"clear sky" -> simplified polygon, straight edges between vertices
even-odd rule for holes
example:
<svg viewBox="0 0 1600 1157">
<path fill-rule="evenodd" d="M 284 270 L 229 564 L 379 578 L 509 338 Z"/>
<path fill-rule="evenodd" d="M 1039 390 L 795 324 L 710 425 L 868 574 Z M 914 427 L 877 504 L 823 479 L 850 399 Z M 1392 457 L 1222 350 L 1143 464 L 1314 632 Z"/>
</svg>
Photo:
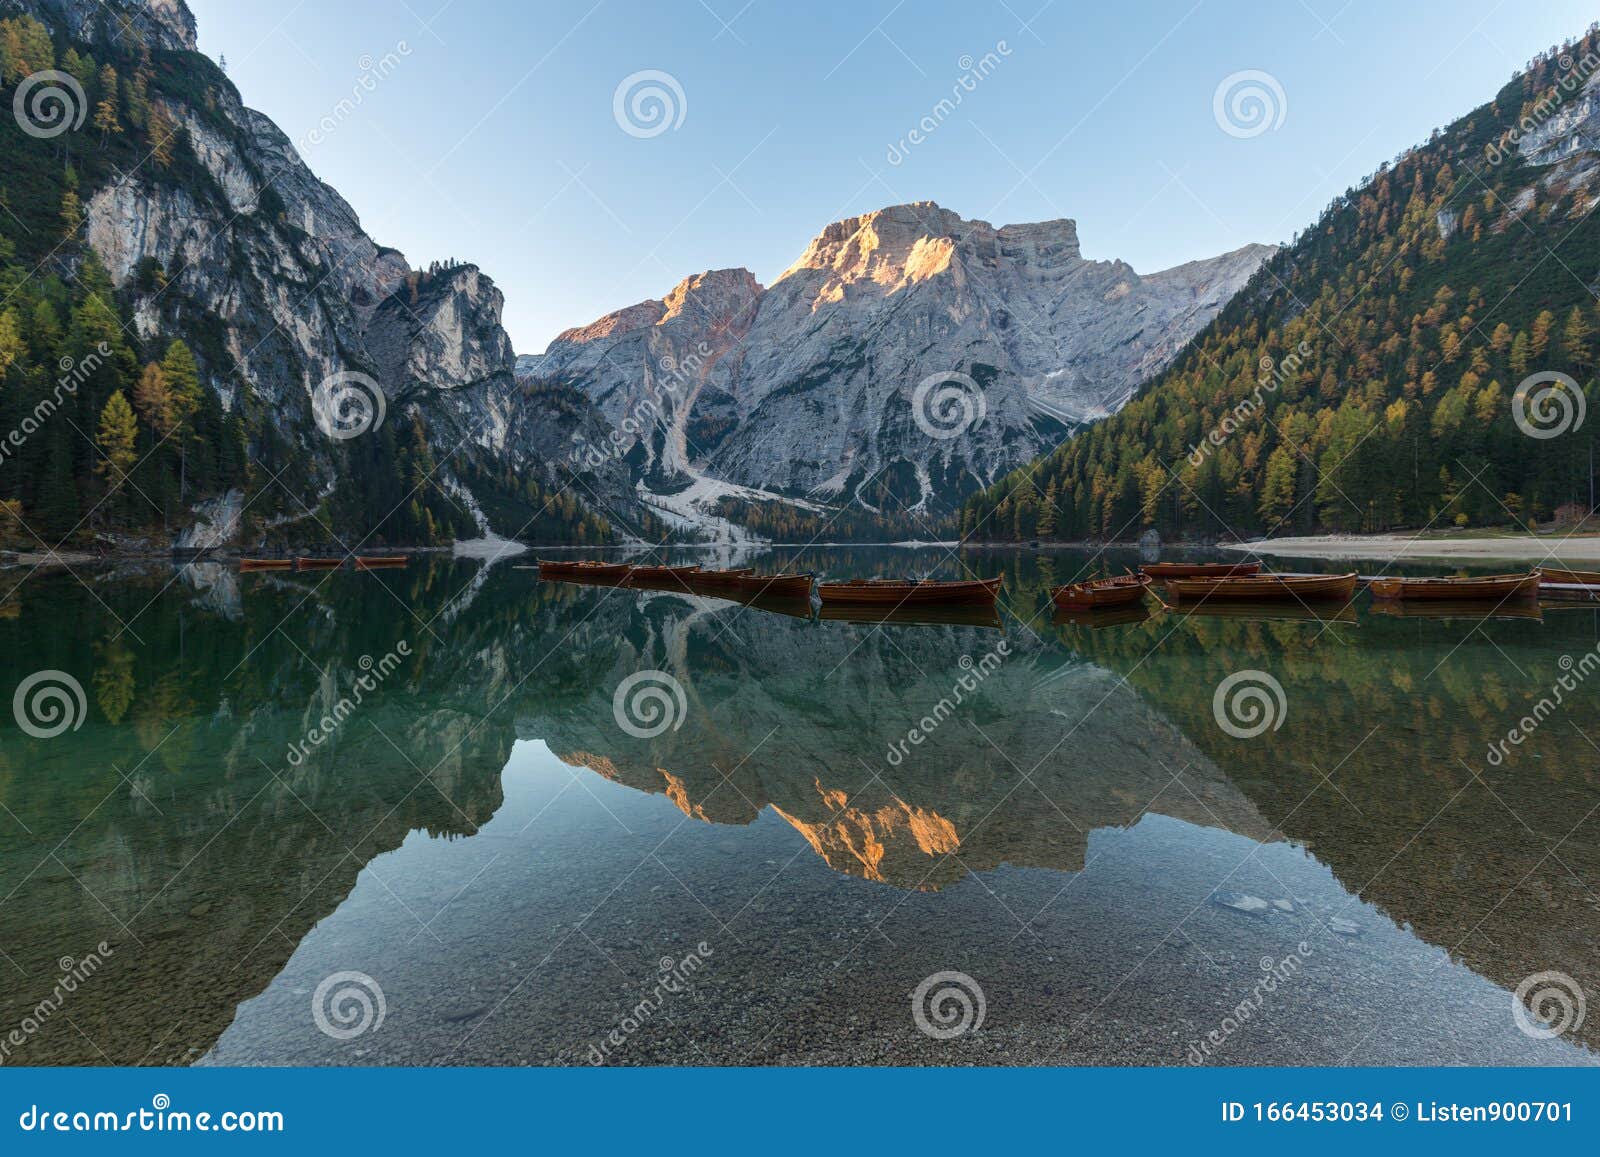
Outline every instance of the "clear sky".
<svg viewBox="0 0 1600 1157">
<path fill-rule="evenodd" d="M 192 0 L 204 52 L 223 57 L 246 102 L 270 115 L 299 145 L 314 171 L 347 196 L 376 240 L 403 250 L 414 265 L 451 256 L 479 263 L 507 294 L 506 323 L 519 353 L 540 352 L 559 330 L 667 291 L 686 274 L 742 264 L 769 284 L 828 221 L 900 202 L 930 198 L 966 217 L 1005 223 L 1074 217 L 1086 257 L 1124 259 L 1145 273 L 1256 241 L 1285 242 L 1339 192 L 1439 126 L 1483 103 L 1535 52 L 1582 30 L 1600 11 L 1570 0 L 1413 2 L 1347 0 L 1070 2 L 1066 0 L 357 0 Z M 648 69 L 669 74 L 672 128 L 616 113 L 613 100 L 623 79 Z M 1253 69 L 1272 109 L 1266 128 L 1213 102 L 1223 78 Z M 924 117 L 933 128 L 921 143 L 905 144 Z"/>
</svg>

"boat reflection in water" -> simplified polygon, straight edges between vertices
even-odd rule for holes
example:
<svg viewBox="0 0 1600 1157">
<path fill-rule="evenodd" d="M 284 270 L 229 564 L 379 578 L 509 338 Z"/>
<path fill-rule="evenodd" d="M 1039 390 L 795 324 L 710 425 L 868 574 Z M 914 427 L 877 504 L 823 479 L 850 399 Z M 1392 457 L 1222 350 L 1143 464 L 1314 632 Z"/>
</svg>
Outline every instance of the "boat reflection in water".
<svg viewBox="0 0 1600 1157">
<path fill-rule="evenodd" d="M 52 1019 L 27 1042 L 27 1063 L 580 1063 L 649 986 L 662 960 L 710 949 L 692 987 L 606 1063 L 1178 1063 L 1259 981 L 1261 960 L 1310 953 L 1262 1017 L 1230 1036 L 1220 1063 L 1568 1063 L 1593 1061 L 1596 1018 L 1551 1041 L 1525 1036 L 1511 1015 L 1511 994 L 1534 973 L 1600 976 L 1599 756 L 1553 721 L 1493 766 L 1483 756 L 1561 655 L 1594 644 L 1587 616 L 1461 625 L 1371 618 L 1359 632 L 1317 632 L 1295 622 L 1158 614 L 1100 629 L 994 631 L 992 622 L 921 622 L 915 630 L 853 629 L 800 608 L 761 615 L 732 600 L 540 582 L 510 568 L 428 559 L 383 579 L 338 573 L 316 588 L 189 569 L 99 591 L 146 641 L 135 642 L 71 579 L 28 582 L 18 614 L 0 617 L 0 652 L 79 675 L 95 706 L 80 731 L 0 748 L 0 801 L 23 823 L 0 847 L 0 940 L 28 979 L 0 988 L 0 1017 L 15 1023 L 46 994 L 58 960 L 107 940 L 116 953 L 73 997 L 72 1023 Z M 989 1002 L 983 1032 L 937 1042 L 917 1031 L 905 998 L 927 976 L 953 969 L 974 979 Z M 319 1031 L 311 1002 L 328 977 L 354 971 L 382 987 L 387 1014 L 381 1028 L 345 1042 Z M 1245 739 L 1219 723 L 1217 688 L 1241 669 L 1270 674 L 1283 690 L 1272 725 Z M 285 758 L 338 704 L 358 672 L 408 639 L 414 653 L 297 764 Z M 1046 606 L 1055 580 L 1040 560 L 1004 556 L 971 564 L 1005 579 L 1019 605 Z M 51 625 L 68 619 L 101 625 L 91 656 Z M 803 560 L 836 573 L 875 556 Z"/>
</svg>

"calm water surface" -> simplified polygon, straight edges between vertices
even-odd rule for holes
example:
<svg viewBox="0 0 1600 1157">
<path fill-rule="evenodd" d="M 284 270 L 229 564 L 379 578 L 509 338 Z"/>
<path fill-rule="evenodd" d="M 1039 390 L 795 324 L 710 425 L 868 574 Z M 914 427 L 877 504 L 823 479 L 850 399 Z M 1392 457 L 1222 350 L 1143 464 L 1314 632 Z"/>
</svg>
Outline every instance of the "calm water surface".
<svg viewBox="0 0 1600 1157">
<path fill-rule="evenodd" d="M 380 573 L 238 575 L 219 565 L 0 576 L 0 701 L 41 670 L 69 675 L 84 691 L 62 734 L 0 715 L 0 1035 L 12 1064 L 559 1064 L 988 1063 L 1173 1064 L 1594 1063 L 1600 1010 L 1562 1027 L 1515 1015 L 1516 991 L 1600 984 L 1600 671 L 1572 691 L 1497 763 L 1486 754 L 1600 638 L 1595 610 L 1399 619 L 1358 606 L 1331 619 L 1151 613 L 1121 620 L 1053 621 L 1045 591 L 1089 562 L 1082 555 L 847 549 L 807 552 L 801 565 L 830 574 L 1004 572 L 1002 615 L 865 623 L 662 591 L 541 583 L 531 570 L 438 558 Z M 1237 673 L 1271 720 L 1215 713 L 1216 688 Z M 744 561 L 783 567 L 792 554 Z"/>
</svg>

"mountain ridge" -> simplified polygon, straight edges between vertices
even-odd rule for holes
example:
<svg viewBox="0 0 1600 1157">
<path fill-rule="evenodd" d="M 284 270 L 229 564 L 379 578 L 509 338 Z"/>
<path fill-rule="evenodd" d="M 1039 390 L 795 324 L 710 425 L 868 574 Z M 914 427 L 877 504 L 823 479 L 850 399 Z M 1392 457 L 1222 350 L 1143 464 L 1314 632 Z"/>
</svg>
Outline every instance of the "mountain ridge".
<svg viewBox="0 0 1600 1157">
<path fill-rule="evenodd" d="M 1085 261 L 1073 219 L 995 227 L 926 201 L 890 206 L 830 223 L 811 240 L 794 263 L 766 287 L 745 267 L 704 271 L 680 281 L 667 295 L 627 306 L 565 331 L 521 370 L 525 379 L 568 384 L 589 397 L 615 427 L 652 412 L 624 449 L 644 470 L 648 493 L 669 492 L 705 479 L 758 493 L 758 500 L 837 504 L 906 514 L 924 524 L 943 517 L 966 492 L 1056 441 L 1062 431 L 1113 408 L 1154 368 L 1164 365 L 1274 249 L 1255 245 L 1142 276 L 1122 261 Z M 941 374 L 975 397 L 983 418 L 950 436 L 912 406 L 921 382 Z"/>
</svg>

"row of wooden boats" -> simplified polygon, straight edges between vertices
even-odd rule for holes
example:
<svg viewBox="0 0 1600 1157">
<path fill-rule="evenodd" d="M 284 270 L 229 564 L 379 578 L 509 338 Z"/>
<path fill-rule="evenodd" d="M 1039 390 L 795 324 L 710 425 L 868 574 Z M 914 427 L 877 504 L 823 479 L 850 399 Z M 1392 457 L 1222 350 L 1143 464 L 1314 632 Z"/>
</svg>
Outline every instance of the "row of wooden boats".
<svg viewBox="0 0 1600 1157">
<path fill-rule="evenodd" d="M 553 561 L 540 559 L 538 565 L 541 579 L 676 589 L 699 594 L 729 594 L 751 597 L 810 599 L 813 588 L 823 604 L 888 607 L 925 606 L 995 606 L 1003 578 L 947 581 L 922 579 L 895 580 L 857 579 L 840 582 L 817 582 L 814 573 L 757 573 L 751 568 L 706 570 L 697 565 L 675 566 L 639 565 L 590 561 Z"/>
<path fill-rule="evenodd" d="M 352 555 L 339 557 L 301 556 L 279 558 L 253 557 L 242 557 L 239 561 L 239 570 L 243 572 L 266 571 L 321 571 L 341 569 L 347 563 L 360 570 L 404 568 L 408 563 L 407 556 L 358 556 Z"/>
<path fill-rule="evenodd" d="M 1378 601 L 1507 602 L 1533 600 L 1542 596 L 1600 601 L 1600 573 L 1549 567 L 1508 574 L 1460 577 L 1417 577 L 1379 576 L 1364 578 L 1356 572 L 1337 574 L 1264 573 L 1259 563 L 1213 564 L 1159 563 L 1142 566 L 1139 572 L 1069 584 L 1051 592 L 1056 607 L 1066 610 L 1124 606 L 1140 603 L 1149 587 L 1161 585 L 1167 599 L 1175 603 L 1222 600 L 1258 603 L 1287 602 L 1350 602 L 1358 586 L 1365 584 Z"/>
</svg>

